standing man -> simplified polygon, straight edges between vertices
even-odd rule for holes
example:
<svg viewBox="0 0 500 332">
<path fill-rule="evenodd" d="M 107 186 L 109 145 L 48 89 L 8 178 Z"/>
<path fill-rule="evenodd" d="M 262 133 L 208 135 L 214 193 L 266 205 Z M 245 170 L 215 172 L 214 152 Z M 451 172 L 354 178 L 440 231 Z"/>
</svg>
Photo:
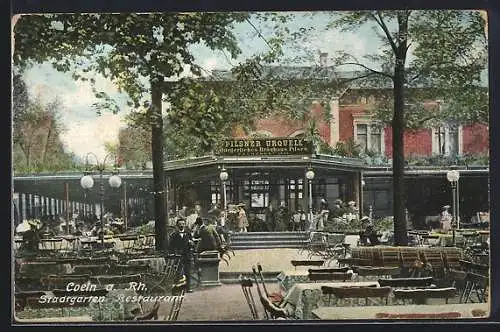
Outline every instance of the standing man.
<svg viewBox="0 0 500 332">
<path fill-rule="evenodd" d="M 193 244 L 192 237 L 190 232 L 186 230 L 186 225 L 184 219 L 181 218 L 177 220 L 177 229 L 170 235 L 169 242 L 169 254 L 175 254 L 180 256 L 180 262 L 181 270 L 178 277 L 180 278 L 185 274 L 187 286 L 188 292 L 192 292 L 191 285 L 191 255 L 192 257 L 191 249 L 193 248 Z"/>
</svg>

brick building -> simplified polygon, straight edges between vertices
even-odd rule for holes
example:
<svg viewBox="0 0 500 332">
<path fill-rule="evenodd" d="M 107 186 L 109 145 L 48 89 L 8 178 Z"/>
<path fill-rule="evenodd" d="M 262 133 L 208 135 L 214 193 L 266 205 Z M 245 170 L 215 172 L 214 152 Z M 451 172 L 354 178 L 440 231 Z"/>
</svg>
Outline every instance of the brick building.
<svg viewBox="0 0 500 332">
<path fill-rule="evenodd" d="M 354 90 L 345 98 L 337 98 L 330 101 L 331 118 L 329 119 L 323 107 L 317 102 L 312 105 L 309 118 L 315 118 L 319 134 L 324 142 L 333 147 L 340 141 L 344 142 L 352 139 L 364 149 L 387 157 L 392 159 L 392 128 L 373 117 L 369 112 L 375 99 L 371 96 L 363 96 L 363 91 L 359 92 Z M 433 128 L 407 129 L 405 133 L 405 157 L 409 158 L 436 155 L 444 155 L 449 156 L 471 154 L 487 154 L 489 150 L 489 134 L 487 125 L 480 123 L 455 126 L 444 126 Z M 246 133 L 240 128 L 236 127 L 233 133 L 233 137 L 245 137 L 254 135 L 280 137 L 294 137 L 304 134 L 307 127 L 307 120 L 288 120 L 281 116 L 271 115 L 266 118 L 256 119 L 254 132 Z M 434 102 L 428 102 L 429 111 L 438 104 Z"/>
</svg>

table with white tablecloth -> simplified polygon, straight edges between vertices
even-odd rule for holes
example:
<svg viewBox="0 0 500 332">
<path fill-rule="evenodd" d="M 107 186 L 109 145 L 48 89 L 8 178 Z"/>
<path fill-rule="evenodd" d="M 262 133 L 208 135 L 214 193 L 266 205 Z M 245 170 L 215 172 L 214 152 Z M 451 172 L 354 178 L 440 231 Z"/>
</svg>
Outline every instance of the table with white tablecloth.
<svg viewBox="0 0 500 332">
<path fill-rule="evenodd" d="M 323 296 L 321 286 L 337 287 L 377 287 L 380 285 L 375 281 L 368 281 L 364 282 L 328 282 L 306 283 L 295 283 L 287 293 L 283 301 L 282 307 L 286 308 L 289 313 L 291 313 L 294 318 L 299 319 L 312 319 L 312 310 L 325 305 L 328 301 L 328 296 Z"/>
<path fill-rule="evenodd" d="M 312 310 L 313 319 L 328 320 L 380 319 L 397 319 L 397 317 L 401 317 L 400 319 L 434 318 L 438 319 L 455 318 L 473 318 L 474 316 L 481 317 L 481 314 L 488 315 L 490 310 L 488 303 L 471 303 L 469 304 L 455 304 L 433 305 L 405 305 L 381 306 L 359 307 L 322 307 Z"/>
</svg>

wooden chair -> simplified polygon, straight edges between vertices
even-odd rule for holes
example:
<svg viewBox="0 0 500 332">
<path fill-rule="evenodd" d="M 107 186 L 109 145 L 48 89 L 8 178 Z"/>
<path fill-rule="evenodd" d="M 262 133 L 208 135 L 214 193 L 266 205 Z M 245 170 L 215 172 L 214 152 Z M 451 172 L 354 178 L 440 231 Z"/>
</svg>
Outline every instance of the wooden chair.
<svg viewBox="0 0 500 332">
<path fill-rule="evenodd" d="M 293 265 L 295 269 L 299 266 L 317 266 L 315 267 L 323 266 L 325 262 L 324 260 L 292 260 L 291 263 Z"/>
<path fill-rule="evenodd" d="M 382 279 L 378 280 L 380 286 L 382 287 L 386 286 L 394 288 L 421 288 L 430 287 L 433 283 L 433 277 L 427 277 L 423 278 L 404 278 Z"/>
<path fill-rule="evenodd" d="M 180 275 L 180 263 L 181 255 L 169 255 L 165 257 L 165 262 L 166 264 L 163 271 L 159 272 L 151 270 L 147 272 L 141 273 L 145 279 L 145 281 L 148 285 L 147 287 L 150 294 L 159 292 L 163 294 L 171 292 L 171 288 L 175 281 Z"/>
<path fill-rule="evenodd" d="M 467 284 L 467 272 L 458 270 L 452 269 L 451 268 L 448 272 L 447 276 L 450 281 L 452 287 L 456 288 L 458 293 L 459 293 L 459 303 L 463 303 L 466 288 Z"/>
<path fill-rule="evenodd" d="M 272 302 L 266 295 L 265 293 L 261 291 L 258 280 L 257 271 L 255 266 L 253 266 L 252 269 L 260 301 L 264 309 L 264 312 L 266 319 L 290 318 L 286 310 L 275 305 Z"/>
<path fill-rule="evenodd" d="M 240 278 L 240 282 L 242 289 L 244 295 L 251 312 L 253 320 L 259 319 L 257 309 L 253 295 L 252 289 L 253 287 L 253 283 L 251 279 L 245 278 L 241 275 L 240 274 L 239 280 Z"/>
<path fill-rule="evenodd" d="M 417 250 L 409 250 L 401 248 L 400 252 L 401 264 L 402 268 L 407 269 L 408 269 L 412 268 L 415 261 L 419 259 L 419 254 Z"/>
<path fill-rule="evenodd" d="M 107 274 L 111 267 L 107 264 L 103 264 L 95 265 L 88 264 L 90 265 L 77 265 L 73 266 L 73 273 L 76 274 L 87 274 L 92 276 L 95 275 L 103 275 Z"/>
<path fill-rule="evenodd" d="M 273 304 L 279 305 L 283 300 L 283 295 L 280 293 L 275 292 L 273 293 L 269 293 L 265 284 L 265 283 L 262 271 L 263 271 L 262 267 L 260 263 L 257 263 L 257 268 L 260 280 L 262 284 L 263 289 L 267 298 L 269 298 Z"/>
<path fill-rule="evenodd" d="M 381 300 L 380 304 L 384 305 L 388 305 L 388 299 L 391 292 L 391 287 L 338 287 L 322 286 L 321 288 L 323 295 L 329 295 L 329 306 L 331 301 L 331 295 L 334 295 L 336 299 L 336 305 L 339 305 L 339 300 L 342 301 L 346 299 L 365 299 L 365 305 L 369 305 L 369 299 L 377 298 Z"/>
<path fill-rule="evenodd" d="M 452 287 L 445 288 L 438 288 L 416 289 L 395 289 L 393 292 L 396 300 L 402 300 L 405 305 L 407 300 L 411 300 L 416 304 L 426 304 L 428 299 L 445 299 L 445 303 L 448 304 L 448 299 L 455 297 L 456 293 L 456 288 Z"/>
<path fill-rule="evenodd" d="M 457 269 L 461 267 L 460 265 L 460 261 L 462 258 L 462 253 L 460 249 L 458 248 L 444 248 L 444 254 L 445 266 L 447 270 L 453 269 Z"/>
<path fill-rule="evenodd" d="M 380 266 L 389 267 L 400 267 L 401 265 L 401 260 L 399 248 L 394 248 L 396 249 L 382 249 L 381 251 L 382 265 Z"/>
<path fill-rule="evenodd" d="M 445 275 L 445 265 L 441 249 L 428 249 L 420 251 L 420 256 L 423 262 L 430 264 L 432 267 L 433 276 L 436 278 L 443 278 Z"/>
<path fill-rule="evenodd" d="M 321 281 L 347 281 L 352 279 L 352 273 L 342 272 L 324 273 L 320 273 L 310 272 L 308 275 L 309 280 L 314 282 Z"/>
</svg>

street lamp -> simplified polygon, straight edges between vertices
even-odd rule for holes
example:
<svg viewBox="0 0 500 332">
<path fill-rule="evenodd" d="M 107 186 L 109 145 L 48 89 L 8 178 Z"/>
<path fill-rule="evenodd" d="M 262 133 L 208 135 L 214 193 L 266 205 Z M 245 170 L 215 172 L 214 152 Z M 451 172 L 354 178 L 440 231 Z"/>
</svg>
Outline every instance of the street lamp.
<svg viewBox="0 0 500 332">
<path fill-rule="evenodd" d="M 102 235 L 101 240 L 102 248 L 104 248 L 104 219 L 103 215 L 104 203 L 104 187 L 103 174 L 105 170 L 106 164 L 107 159 L 111 154 L 106 155 L 102 163 L 100 163 L 96 155 L 92 153 L 88 153 L 86 157 L 86 165 L 88 165 L 88 156 L 93 155 L 97 161 L 97 165 L 96 167 L 99 173 L 99 179 L 100 189 L 99 193 L 100 197 L 100 217 L 101 231 Z M 87 172 L 81 179 L 80 183 L 83 189 L 91 189 L 94 184 L 94 180 L 91 174 Z M 115 170 L 110 177 L 108 181 L 109 185 L 113 188 L 120 188 L 122 180 L 117 174 Z"/>
<path fill-rule="evenodd" d="M 460 176 L 459 172 L 455 170 L 451 170 L 447 172 L 446 176 L 451 185 L 452 191 L 452 200 L 453 204 L 452 211 L 452 221 L 453 241 L 453 245 L 455 245 L 455 229 L 460 229 L 460 225 L 459 218 L 460 220 L 459 212 L 458 199 L 459 201 L 458 192 L 458 183 Z"/>
<path fill-rule="evenodd" d="M 220 172 L 219 177 L 222 183 L 223 189 L 223 198 L 224 216 L 223 214 L 224 220 L 224 225 L 226 220 L 227 206 L 226 187 L 226 182 L 228 178 L 228 173 L 224 167 L 223 166 Z"/>
<path fill-rule="evenodd" d="M 313 227 L 313 219 L 312 204 L 313 206 L 312 197 L 312 180 L 314 179 L 315 175 L 314 170 L 313 172 L 312 168 L 309 168 L 305 174 L 308 181 L 309 187 L 309 215 L 310 229 L 314 228 Z"/>
</svg>

